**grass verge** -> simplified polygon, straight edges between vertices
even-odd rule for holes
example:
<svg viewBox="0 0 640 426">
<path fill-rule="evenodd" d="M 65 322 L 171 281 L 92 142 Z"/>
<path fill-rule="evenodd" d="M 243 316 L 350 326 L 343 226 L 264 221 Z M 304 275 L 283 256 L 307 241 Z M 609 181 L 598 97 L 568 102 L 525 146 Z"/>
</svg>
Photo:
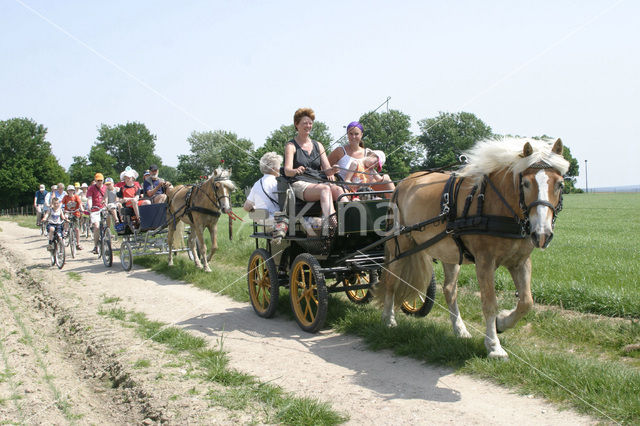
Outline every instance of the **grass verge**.
<svg viewBox="0 0 640 426">
<path fill-rule="evenodd" d="M 280 387 L 259 381 L 254 377 L 228 367 L 229 359 L 223 347 L 223 340 L 219 341 L 217 348 L 209 348 L 205 339 L 195 336 L 177 327 L 168 327 L 163 323 L 149 320 L 143 313 L 125 311 L 117 306 L 103 307 L 98 312 L 106 316 L 135 325 L 137 331 L 142 338 L 149 339 L 164 345 L 172 351 L 190 359 L 198 368 L 198 375 L 204 380 L 221 385 L 209 390 L 207 397 L 214 404 L 236 411 L 250 409 L 255 416 L 264 416 L 257 422 L 264 423 L 277 423 L 303 425 L 333 425 L 345 422 L 349 418 L 331 409 L 329 404 L 310 398 L 300 398 L 283 391 Z M 135 368 L 142 368 L 148 365 L 138 360 Z"/>
</svg>

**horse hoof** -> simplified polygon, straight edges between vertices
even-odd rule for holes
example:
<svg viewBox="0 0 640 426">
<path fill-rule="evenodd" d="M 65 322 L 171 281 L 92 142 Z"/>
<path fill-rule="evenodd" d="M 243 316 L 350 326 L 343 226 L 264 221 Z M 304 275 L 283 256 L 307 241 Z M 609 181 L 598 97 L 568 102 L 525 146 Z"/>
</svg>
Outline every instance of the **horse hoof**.
<svg viewBox="0 0 640 426">
<path fill-rule="evenodd" d="M 169 261 L 171 262 L 168 262 L 168 266 L 173 266 L 173 261 Z"/>
<path fill-rule="evenodd" d="M 397 325 L 395 318 L 391 318 L 387 319 L 383 319 L 383 322 L 386 327 L 391 328 L 396 327 Z"/>
<path fill-rule="evenodd" d="M 498 349 L 500 350 L 495 350 L 488 353 L 488 358 L 493 359 L 498 359 L 504 361 L 508 361 L 509 357 L 505 350 L 501 348 Z"/>
<path fill-rule="evenodd" d="M 459 338 L 468 339 L 472 338 L 472 335 L 465 329 L 461 330 L 457 330 L 455 333 Z"/>
<path fill-rule="evenodd" d="M 211 267 L 206 266 L 208 267 L 204 268 L 204 271 L 207 272 L 211 272 L 213 271 L 209 268 Z"/>
</svg>

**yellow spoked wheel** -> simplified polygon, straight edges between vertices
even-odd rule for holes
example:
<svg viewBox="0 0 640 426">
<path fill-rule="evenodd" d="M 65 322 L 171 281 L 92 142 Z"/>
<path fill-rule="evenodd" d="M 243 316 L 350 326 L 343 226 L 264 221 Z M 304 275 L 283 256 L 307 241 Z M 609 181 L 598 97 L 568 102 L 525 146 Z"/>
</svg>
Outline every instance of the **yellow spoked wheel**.
<svg viewBox="0 0 640 426">
<path fill-rule="evenodd" d="M 279 297 L 279 287 L 277 271 L 275 263 L 268 252 L 263 249 L 257 249 L 251 255 L 248 266 L 248 287 L 251 303 L 257 315 L 264 318 L 271 318 L 275 313 Z"/>
<path fill-rule="evenodd" d="M 319 330 L 323 325 L 326 319 L 328 303 L 328 294 L 324 276 L 320 271 L 320 266 L 316 258 L 306 252 L 296 257 L 293 263 L 290 278 L 290 300 L 292 309 L 296 320 L 299 326 L 305 331 L 313 333 Z"/>
<path fill-rule="evenodd" d="M 435 276 L 433 274 L 425 295 L 418 296 L 411 300 L 406 300 L 402 303 L 401 308 L 404 313 L 411 315 L 423 317 L 429 314 L 432 308 L 435 300 L 436 286 Z M 424 298 L 424 303 L 422 299 L 422 298 Z"/>
<path fill-rule="evenodd" d="M 372 294 L 367 287 L 364 289 L 346 290 L 346 294 L 349 299 L 353 302 L 357 304 L 364 304 L 369 302 L 372 298 Z M 369 284 L 370 280 L 368 275 L 360 273 L 356 273 L 348 276 L 344 278 L 343 282 L 345 287 L 360 285 Z"/>
</svg>

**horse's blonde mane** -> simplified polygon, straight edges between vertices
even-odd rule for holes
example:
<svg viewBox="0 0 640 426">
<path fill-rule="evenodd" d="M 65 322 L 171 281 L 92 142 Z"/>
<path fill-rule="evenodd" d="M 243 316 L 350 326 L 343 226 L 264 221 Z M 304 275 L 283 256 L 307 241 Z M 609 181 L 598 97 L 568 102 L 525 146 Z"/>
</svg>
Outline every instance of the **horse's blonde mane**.
<svg viewBox="0 0 640 426">
<path fill-rule="evenodd" d="M 552 152 L 553 140 L 539 140 L 528 138 L 503 137 L 495 139 L 488 139 L 477 142 L 474 146 L 464 153 L 467 159 L 467 164 L 461 166 L 457 173 L 461 176 L 473 179 L 480 179 L 485 175 L 505 169 L 513 173 L 514 177 L 536 163 L 544 162 L 564 176 L 569 167 L 569 162 L 559 155 Z M 534 152 L 527 157 L 523 157 L 523 147 L 528 141 Z"/>
</svg>

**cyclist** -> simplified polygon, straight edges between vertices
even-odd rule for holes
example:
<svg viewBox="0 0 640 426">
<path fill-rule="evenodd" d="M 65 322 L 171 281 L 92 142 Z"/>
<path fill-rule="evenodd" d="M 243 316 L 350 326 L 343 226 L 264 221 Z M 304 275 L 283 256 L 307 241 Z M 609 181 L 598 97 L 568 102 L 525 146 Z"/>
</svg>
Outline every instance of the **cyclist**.
<svg viewBox="0 0 640 426">
<path fill-rule="evenodd" d="M 35 192 L 34 203 L 34 207 L 36 211 L 36 226 L 40 227 L 42 217 L 44 213 L 45 200 L 47 195 L 50 194 L 46 191 L 44 183 L 39 185 L 39 190 Z"/>
<path fill-rule="evenodd" d="M 53 192 L 55 193 L 51 196 L 55 196 L 59 200 L 61 201 L 64 197 L 66 194 L 64 185 L 61 181 L 60 183 L 58 183 L 56 191 Z"/>
<path fill-rule="evenodd" d="M 81 218 L 81 225 L 84 226 L 84 222 L 85 223 L 89 221 L 89 211 L 86 193 L 88 188 L 88 187 L 87 183 L 82 183 L 82 184 L 79 191 L 77 195 L 79 195 L 82 202 L 83 208 L 84 213 Z"/>
<path fill-rule="evenodd" d="M 77 195 L 82 198 L 82 190 L 79 182 L 75 182 L 74 185 L 76 193 L 76 195 Z"/>
<path fill-rule="evenodd" d="M 89 211 L 90 211 L 90 222 L 93 233 L 94 245 L 92 252 L 94 254 L 98 254 L 99 229 L 100 217 L 100 210 L 104 207 L 106 188 L 103 183 L 104 181 L 104 177 L 102 173 L 96 173 L 94 177 L 95 183 L 88 188 L 86 193 Z"/>
<path fill-rule="evenodd" d="M 48 232 L 49 244 L 48 248 L 51 252 L 53 250 L 54 232 L 61 234 L 64 221 L 66 220 L 66 217 L 63 210 L 62 210 L 60 201 L 57 197 L 53 197 L 51 203 L 51 208 L 47 212 L 43 220 L 47 221 L 47 228 Z"/>
<path fill-rule="evenodd" d="M 54 196 L 55 191 L 57 187 L 56 185 L 52 185 L 51 187 L 51 191 L 49 192 L 45 198 L 44 212 L 45 212 L 50 209 L 51 205 L 51 201 Z"/>
<path fill-rule="evenodd" d="M 64 206 L 64 210 L 68 215 L 71 221 L 75 222 L 75 227 L 74 231 L 76 238 L 76 250 L 83 250 L 79 244 L 80 238 L 80 225 L 79 220 L 84 210 L 82 204 L 81 200 L 79 196 L 75 194 L 75 185 L 68 185 L 67 190 L 67 195 L 63 198 L 62 203 Z"/>
</svg>

